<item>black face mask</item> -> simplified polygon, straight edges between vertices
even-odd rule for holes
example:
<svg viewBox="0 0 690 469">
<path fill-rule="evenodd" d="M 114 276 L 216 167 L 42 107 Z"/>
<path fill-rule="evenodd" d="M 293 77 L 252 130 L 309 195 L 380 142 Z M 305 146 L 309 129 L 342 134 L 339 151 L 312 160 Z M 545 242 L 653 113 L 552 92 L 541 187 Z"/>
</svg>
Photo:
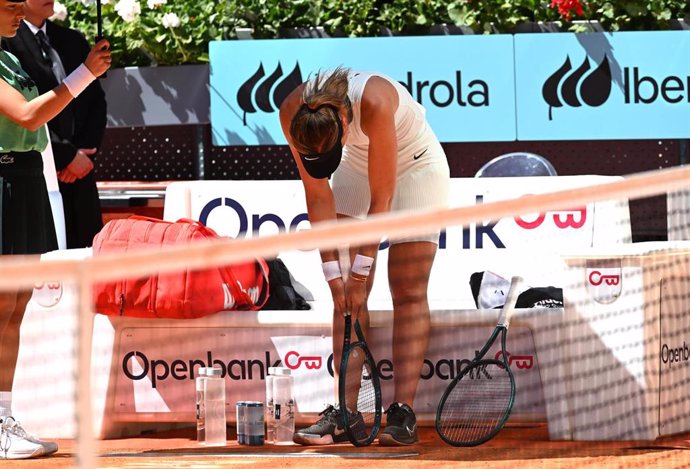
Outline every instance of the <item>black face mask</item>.
<svg viewBox="0 0 690 469">
<path fill-rule="evenodd" d="M 341 120 L 338 111 L 334 106 L 328 105 L 323 105 L 312 111 L 310 108 L 309 110 L 314 113 L 323 107 L 328 107 L 332 109 L 335 114 L 338 133 L 336 141 L 333 147 L 325 152 L 309 154 L 299 153 L 303 165 L 308 174 L 312 177 L 318 179 L 322 179 L 327 178 L 333 174 L 341 162 L 343 148 L 342 143 L 343 130 Z"/>
</svg>

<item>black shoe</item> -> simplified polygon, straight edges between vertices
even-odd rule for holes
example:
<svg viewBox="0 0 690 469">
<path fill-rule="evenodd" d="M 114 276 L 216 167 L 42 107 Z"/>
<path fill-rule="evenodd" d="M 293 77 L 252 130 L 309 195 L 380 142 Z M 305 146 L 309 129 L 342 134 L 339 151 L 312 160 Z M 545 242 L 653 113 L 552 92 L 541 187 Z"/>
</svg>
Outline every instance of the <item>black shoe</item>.
<svg viewBox="0 0 690 469">
<path fill-rule="evenodd" d="M 409 406 L 405 404 L 393 403 L 386 411 L 387 421 L 386 426 L 379 436 L 379 444 L 385 446 L 392 446 L 411 445 L 418 442 L 417 426 L 415 414 Z"/>
<path fill-rule="evenodd" d="M 349 441 L 347 436 L 342 426 L 342 422 L 341 411 L 337 408 L 330 405 L 318 415 L 322 416 L 316 423 L 306 428 L 296 431 L 293 436 L 293 442 L 304 445 L 327 445 L 337 443 L 341 443 Z M 351 426 L 356 439 L 366 439 L 365 425 L 362 417 L 360 413 L 351 416 Z"/>
</svg>

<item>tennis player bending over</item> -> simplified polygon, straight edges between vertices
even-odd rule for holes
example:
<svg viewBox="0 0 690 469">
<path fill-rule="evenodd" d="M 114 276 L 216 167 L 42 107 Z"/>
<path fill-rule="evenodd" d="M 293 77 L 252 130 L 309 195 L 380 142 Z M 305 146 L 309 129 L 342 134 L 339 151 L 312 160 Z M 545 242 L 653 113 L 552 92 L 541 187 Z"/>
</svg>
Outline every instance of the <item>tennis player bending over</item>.
<svg viewBox="0 0 690 469">
<path fill-rule="evenodd" d="M 361 218 L 388 211 L 447 207 L 449 170 L 444 151 L 425 119 L 425 111 L 398 82 L 381 74 L 338 68 L 317 75 L 294 90 L 280 106 L 281 125 L 298 167 L 305 191 L 309 217 L 312 224 L 334 219 Z M 438 232 L 432 235 L 390 240 L 388 279 L 394 307 L 393 358 L 395 381 L 394 401 L 386 411 L 387 423 L 378 440 L 381 445 L 409 445 L 418 441 L 416 419 L 412 407 L 428 343 L 430 315 L 427 297 L 428 281 L 438 243 Z M 334 370 L 339 370 L 343 336 L 343 314 L 348 310 L 366 328 L 369 323 L 367 299 L 372 286 L 378 248 L 377 244 L 350 247 L 350 264 L 346 281 L 341 274 L 337 250 L 321 250 L 324 274 L 331 290 L 334 304 L 333 338 Z M 328 444 L 348 441 L 340 427 L 340 407 L 329 406 L 315 425 L 296 431 L 294 441 L 301 444 Z"/>
</svg>

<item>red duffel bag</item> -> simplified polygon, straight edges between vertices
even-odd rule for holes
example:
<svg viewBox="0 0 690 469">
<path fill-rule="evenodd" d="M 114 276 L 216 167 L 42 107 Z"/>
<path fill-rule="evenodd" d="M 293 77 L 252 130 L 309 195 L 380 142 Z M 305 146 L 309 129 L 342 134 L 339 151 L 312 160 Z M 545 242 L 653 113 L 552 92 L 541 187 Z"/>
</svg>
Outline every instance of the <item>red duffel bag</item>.
<svg viewBox="0 0 690 469">
<path fill-rule="evenodd" d="M 266 302 L 269 292 L 268 267 L 263 258 L 248 262 L 199 270 L 186 270 L 138 278 L 129 278 L 107 283 L 94 284 L 93 295 L 95 311 L 102 314 L 144 318 L 160 318 L 183 319 L 196 318 L 227 310 L 258 310 Z M 130 250 L 152 247 L 159 249 L 164 245 L 185 245 L 201 240 L 219 237 L 213 230 L 196 221 L 183 219 L 173 223 L 156 219 L 135 216 L 125 219 L 110 220 L 95 237 L 93 243 L 93 256 L 116 253 L 123 253 Z"/>
</svg>

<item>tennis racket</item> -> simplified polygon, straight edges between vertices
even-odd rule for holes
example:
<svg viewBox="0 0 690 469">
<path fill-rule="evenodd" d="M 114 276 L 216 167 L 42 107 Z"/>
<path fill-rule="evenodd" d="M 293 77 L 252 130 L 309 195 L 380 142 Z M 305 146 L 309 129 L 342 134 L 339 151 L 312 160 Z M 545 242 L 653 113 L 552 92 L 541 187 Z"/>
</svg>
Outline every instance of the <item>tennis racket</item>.
<svg viewBox="0 0 690 469">
<path fill-rule="evenodd" d="M 509 365 L 506 348 L 506 337 L 511 316 L 514 311 L 522 278 L 513 277 L 508 295 L 497 325 L 486 343 L 473 359 L 447 387 L 438 405 L 436 417 L 436 429 L 441 438 L 447 443 L 454 446 L 476 446 L 489 440 L 500 431 L 509 417 L 515 398 L 515 381 Z M 501 335 L 501 359 L 483 358 L 493 346 L 499 335 Z"/>
<path fill-rule="evenodd" d="M 368 348 L 358 320 L 353 324 L 357 337 L 357 341 L 350 344 L 352 324 L 352 318 L 348 313 L 345 317 L 345 323 L 343 349 L 339 373 L 339 400 L 343 427 L 350 442 L 356 446 L 366 446 L 372 443 L 380 430 L 382 415 L 382 403 L 380 382 L 375 362 Z"/>
</svg>

